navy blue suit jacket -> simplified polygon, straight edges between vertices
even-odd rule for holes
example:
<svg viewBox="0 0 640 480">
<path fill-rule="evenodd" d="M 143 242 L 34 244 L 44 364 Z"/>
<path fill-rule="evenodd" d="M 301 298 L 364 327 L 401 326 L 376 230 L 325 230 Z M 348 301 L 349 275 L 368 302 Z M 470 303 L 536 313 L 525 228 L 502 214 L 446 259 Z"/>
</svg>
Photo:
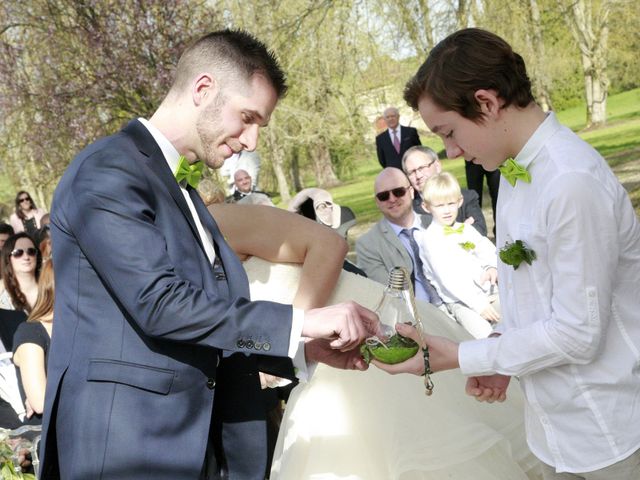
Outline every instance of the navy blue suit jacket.
<svg viewBox="0 0 640 480">
<path fill-rule="evenodd" d="M 188 187 L 200 219 L 213 238 L 217 261 L 211 266 L 184 197 L 154 139 L 137 119 L 118 133 L 90 145 L 75 158 L 63 176 L 55 192 L 51 212 L 51 228 L 56 282 L 55 319 L 49 363 L 41 449 L 43 478 L 56 478 L 59 469 L 63 479 L 152 479 L 199 478 L 208 442 L 213 438 L 224 451 L 232 478 L 263 479 L 266 457 L 265 408 L 260 402 L 257 362 L 260 355 L 287 356 L 291 326 L 292 306 L 268 302 L 250 302 L 247 276 L 196 192 Z"/>
<path fill-rule="evenodd" d="M 417 145 L 422 145 L 417 131 L 414 127 L 401 126 L 400 135 L 400 152 L 397 152 L 394 147 L 388 129 L 376 136 L 376 147 L 378 160 L 383 168 L 392 167 L 402 169 L 401 159 L 405 152 L 411 147 Z"/>
</svg>

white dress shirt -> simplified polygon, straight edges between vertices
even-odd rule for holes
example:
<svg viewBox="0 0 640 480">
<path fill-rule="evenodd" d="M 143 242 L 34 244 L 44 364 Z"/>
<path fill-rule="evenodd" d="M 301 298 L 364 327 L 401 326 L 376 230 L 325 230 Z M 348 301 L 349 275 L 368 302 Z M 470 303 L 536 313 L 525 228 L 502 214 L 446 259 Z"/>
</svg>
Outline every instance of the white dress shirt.
<svg viewBox="0 0 640 480">
<path fill-rule="evenodd" d="M 301 380 L 305 381 L 311 373 L 306 364 L 304 353 L 304 341 L 301 336 L 304 320 L 304 311 L 293 307 L 291 335 L 290 336 L 288 355 L 293 361 L 297 377 Z M 143 118 L 137 119 L 145 126 L 160 148 L 171 171 L 175 172 L 178 166 L 180 154 L 167 138 L 153 125 L 147 120 Z M 187 189 L 179 185 L 195 223 L 206 253 L 209 260 L 212 265 L 215 259 L 215 251 L 211 234 L 209 231 L 204 228 Z"/>
<path fill-rule="evenodd" d="M 500 373 L 519 376 L 527 402 L 525 414 L 528 443 L 534 454 L 560 472 L 587 472 L 603 468 L 626 458 L 640 447 L 640 225 L 627 194 L 601 156 L 569 129 L 560 125 L 551 112 L 514 160 L 528 169 L 532 177 L 531 183 L 518 181 L 513 188 L 503 177 L 497 207 L 498 249 L 508 241 L 523 240 L 537 255 L 531 266 L 523 263 L 517 270 L 499 261 L 500 296 L 504 333 L 497 338 L 462 343 L 458 352 L 462 372 L 470 376 Z"/>
<path fill-rule="evenodd" d="M 388 128 L 388 133 L 390 137 L 390 138 L 393 145 L 394 139 L 394 131 L 397 136 L 399 142 L 401 143 L 401 128 L 402 128 L 400 124 L 398 124 L 398 126 L 394 129 Z"/>
<path fill-rule="evenodd" d="M 420 247 L 420 254 L 424 269 L 425 276 L 429 279 L 445 303 L 452 303 L 461 302 L 479 314 L 490 304 L 489 297 L 491 287 L 488 282 L 480 284 L 479 279 L 489 267 L 496 268 L 497 260 L 496 247 L 488 238 L 483 236 L 473 226 L 455 222 L 453 226 L 454 230 L 463 227 L 462 233 L 455 233 L 445 234 L 443 226 L 434 219 L 426 230 L 416 232 L 416 239 Z M 466 242 L 472 243 L 474 247 L 467 250 L 460 245 Z"/>
</svg>

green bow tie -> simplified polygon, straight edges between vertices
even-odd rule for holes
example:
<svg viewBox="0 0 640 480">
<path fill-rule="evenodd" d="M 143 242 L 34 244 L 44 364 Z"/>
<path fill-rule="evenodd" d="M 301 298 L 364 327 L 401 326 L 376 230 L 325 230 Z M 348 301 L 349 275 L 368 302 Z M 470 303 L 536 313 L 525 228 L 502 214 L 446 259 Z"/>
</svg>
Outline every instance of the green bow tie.
<svg viewBox="0 0 640 480">
<path fill-rule="evenodd" d="M 443 231 L 444 229 L 444 235 L 457 234 L 462 234 L 464 229 L 464 224 L 462 224 L 457 228 L 455 228 L 451 226 L 445 225 Z"/>
<path fill-rule="evenodd" d="M 500 172 L 511 185 L 515 186 L 517 180 L 520 180 L 529 183 L 531 182 L 531 176 L 527 169 L 518 164 L 514 159 L 510 158 L 499 167 Z"/>
<path fill-rule="evenodd" d="M 187 184 L 196 189 L 201 178 L 204 167 L 203 161 L 199 161 L 190 165 L 184 156 L 180 156 L 178 166 L 174 174 L 177 181 L 182 187 L 186 187 Z"/>
</svg>

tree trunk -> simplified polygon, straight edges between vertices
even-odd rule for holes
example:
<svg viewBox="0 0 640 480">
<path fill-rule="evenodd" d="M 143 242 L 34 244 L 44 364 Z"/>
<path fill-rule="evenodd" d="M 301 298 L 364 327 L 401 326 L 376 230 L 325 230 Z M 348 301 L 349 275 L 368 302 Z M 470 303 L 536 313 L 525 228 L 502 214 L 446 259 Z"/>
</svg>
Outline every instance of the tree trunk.
<svg viewBox="0 0 640 480">
<path fill-rule="evenodd" d="M 291 175 L 295 191 L 298 192 L 304 189 L 304 183 L 301 177 L 300 172 L 299 151 L 299 147 L 295 147 L 292 152 L 291 165 Z"/>
<path fill-rule="evenodd" d="M 544 111 L 548 111 L 552 109 L 552 105 L 550 93 L 549 80 L 543 62 L 545 58 L 545 48 L 542 36 L 542 31 L 540 17 L 540 13 L 537 0 L 529 0 L 529 10 L 531 23 L 532 43 L 536 53 L 536 59 L 533 65 L 533 87 L 538 103 Z"/>
<path fill-rule="evenodd" d="M 604 125 L 606 121 L 606 101 L 608 93 L 607 56 L 608 46 L 608 19 L 611 6 L 610 0 L 592 1 L 594 0 L 577 0 L 567 7 L 562 0 L 558 1 L 563 10 L 565 19 L 577 43 L 581 53 L 584 78 L 585 82 L 585 97 L 587 104 L 587 128 Z M 594 13 L 594 2 L 597 6 Z"/>
<path fill-rule="evenodd" d="M 311 154 L 312 152 L 311 158 L 315 175 L 320 188 L 326 188 L 335 186 L 341 184 L 335 173 L 332 165 L 329 151 L 325 144 L 317 144 L 312 147 Z"/>
<path fill-rule="evenodd" d="M 291 198 L 289 187 L 283 164 L 284 154 L 283 149 L 279 146 L 276 134 L 275 122 L 275 118 L 271 119 L 272 128 L 267 129 L 268 133 L 266 139 L 267 146 L 266 150 L 270 155 L 271 162 L 281 198 L 284 203 L 288 203 Z"/>
</svg>

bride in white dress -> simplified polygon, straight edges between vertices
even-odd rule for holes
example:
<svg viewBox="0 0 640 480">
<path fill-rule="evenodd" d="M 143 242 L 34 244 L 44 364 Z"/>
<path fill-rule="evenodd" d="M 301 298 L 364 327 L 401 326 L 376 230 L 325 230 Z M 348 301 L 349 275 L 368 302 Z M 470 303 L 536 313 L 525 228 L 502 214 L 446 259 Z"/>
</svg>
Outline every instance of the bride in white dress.
<svg viewBox="0 0 640 480">
<path fill-rule="evenodd" d="M 288 403 L 275 451 L 271 480 L 423 480 L 440 479 L 479 480 L 510 480 L 538 478 L 538 463 L 525 444 L 522 395 L 516 385 L 510 388 L 507 402 L 498 404 L 479 403 L 464 393 L 464 377 L 456 370 L 433 375 L 435 386 L 433 396 L 426 397 L 421 379 L 411 375 L 391 376 L 375 368 L 363 372 L 339 370 L 319 364 L 310 382 L 294 388 Z M 296 266 L 271 264 L 254 257 L 244 263 L 250 279 L 252 298 L 289 302 L 296 290 L 300 269 Z M 351 299 L 373 309 L 382 294 L 383 285 L 343 271 L 329 304 Z M 420 304 L 418 308 L 426 330 L 431 333 L 463 339 L 470 338 L 466 332 L 438 310 L 426 304 Z"/>
<path fill-rule="evenodd" d="M 422 380 L 412 375 L 391 376 L 373 367 L 365 372 L 334 369 L 320 363 L 310 381 L 296 386 L 289 399 L 274 454 L 271 480 L 497 480 L 539 479 L 538 462 L 526 446 L 523 421 L 523 401 L 519 388 L 512 382 L 506 402 L 498 404 L 479 403 L 464 393 L 465 380 L 458 370 L 439 373 L 433 376 L 435 387 L 432 397 L 425 396 Z M 318 269 L 288 264 L 275 264 L 254 257 L 244 262 L 250 280 L 252 300 L 267 299 L 287 303 L 304 298 L 311 302 L 317 301 L 309 292 Z M 343 271 L 328 304 L 352 300 L 373 309 L 382 295 L 383 285 Z M 430 305 L 419 303 L 418 308 L 426 332 L 462 340 L 470 338 L 464 330 Z M 230 228 L 235 217 L 213 211 L 231 246 L 242 230 Z M 319 276 L 319 289 L 326 289 L 327 276 Z M 242 253 L 253 253 L 245 244 L 237 249 Z M 269 234 L 261 230 L 262 240 Z"/>
</svg>

